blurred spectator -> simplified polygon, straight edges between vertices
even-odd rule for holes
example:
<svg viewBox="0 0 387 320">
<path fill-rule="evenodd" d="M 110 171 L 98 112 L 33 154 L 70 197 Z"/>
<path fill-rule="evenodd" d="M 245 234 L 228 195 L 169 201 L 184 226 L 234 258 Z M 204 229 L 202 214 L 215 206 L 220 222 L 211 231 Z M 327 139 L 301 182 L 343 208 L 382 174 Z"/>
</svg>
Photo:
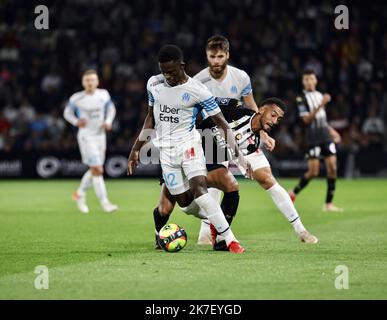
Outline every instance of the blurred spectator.
<svg viewBox="0 0 387 320">
<path fill-rule="evenodd" d="M 372 108 L 369 112 L 367 119 L 364 122 L 362 128 L 362 132 L 365 136 L 366 138 L 367 144 L 379 145 L 382 146 L 384 141 L 383 142 L 385 135 L 385 126 L 382 119 L 377 115 L 376 109 Z"/>
<path fill-rule="evenodd" d="M 51 71 L 50 73 L 44 76 L 42 80 L 41 87 L 42 91 L 49 93 L 53 91 L 58 91 L 60 88 L 62 83 L 62 79 L 61 78 L 55 71 Z"/>
<path fill-rule="evenodd" d="M 3 112 L 0 112 L 0 134 L 3 136 L 9 135 L 8 134 L 12 126 L 11 122 L 6 118 Z"/>
<path fill-rule="evenodd" d="M 288 127 L 284 124 L 280 126 L 278 133 L 274 136 L 276 141 L 276 154 L 279 155 L 285 155 L 291 153 L 296 153 L 299 149 L 299 147 L 295 142 L 293 138 L 289 133 L 288 131 Z"/>
<path fill-rule="evenodd" d="M 97 68 L 100 76 L 100 86 L 108 89 L 117 107 L 117 115 L 113 130 L 109 137 L 109 148 L 127 152 L 140 128 L 147 110 L 146 81 L 151 75 L 159 73 L 156 54 L 164 43 L 175 43 L 184 49 L 187 73 L 192 76 L 206 66 L 205 41 L 210 36 L 218 32 L 228 37 L 231 43 L 231 63 L 244 70 L 250 75 L 256 100 L 275 95 L 287 101 L 289 109 L 282 128 L 277 132 L 278 146 L 277 154 L 302 151 L 302 131 L 295 110 L 295 93 L 301 90 L 300 74 L 305 67 L 312 67 L 319 75 L 319 90 L 330 92 L 333 100 L 327 107 L 330 123 L 343 134 L 343 147 L 363 146 L 377 139 L 383 146 L 387 117 L 387 33 L 385 19 L 385 4 L 376 2 L 350 4 L 350 31 L 334 31 L 332 18 L 335 6 L 328 1 L 316 4 L 305 1 L 282 1 L 276 0 L 248 1 L 163 1 L 153 0 L 115 1 L 111 0 L 47 1 L 50 11 L 50 30 L 36 31 L 31 25 L 31 17 L 25 12 L 33 12 L 38 2 L 34 1 L 18 1 L 0 1 L 0 103 L 2 132 L 0 139 L 0 147 L 3 151 L 66 150 L 78 152 L 72 126 L 64 125 L 62 117 L 63 106 L 74 92 L 82 90 L 80 76 L 83 70 L 90 67 Z M 368 112 L 368 108 L 380 110 L 379 114 Z"/>
</svg>

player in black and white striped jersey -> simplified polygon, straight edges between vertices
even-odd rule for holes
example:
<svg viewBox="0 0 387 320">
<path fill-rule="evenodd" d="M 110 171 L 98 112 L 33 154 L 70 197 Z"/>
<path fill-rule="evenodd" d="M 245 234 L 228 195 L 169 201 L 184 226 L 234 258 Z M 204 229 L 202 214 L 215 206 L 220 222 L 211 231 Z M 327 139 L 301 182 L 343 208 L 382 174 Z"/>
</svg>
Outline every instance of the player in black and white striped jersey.
<svg viewBox="0 0 387 320">
<path fill-rule="evenodd" d="M 270 98 L 266 99 L 259 104 L 258 112 L 245 108 L 241 107 L 236 99 L 217 98 L 216 100 L 225 118 L 233 132 L 237 143 L 246 160 L 249 162 L 251 170 L 251 178 L 257 182 L 268 193 L 279 210 L 292 226 L 301 241 L 310 244 L 316 244 L 319 240 L 305 228 L 298 213 L 287 192 L 276 180 L 272 174 L 270 164 L 260 148 L 261 132 L 263 129 L 267 134 L 274 127 L 278 125 L 284 116 L 286 109 L 286 105 L 282 100 L 275 98 Z M 205 141 L 213 145 L 212 150 L 219 148 L 218 152 L 222 154 L 229 154 L 227 151 L 227 145 L 214 123 L 209 117 L 198 123 L 197 129 L 202 130 L 202 135 Z M 163 203 L 168 201 L 171 208 L 162 217 L 162 219 L 155 220 L 155 226 L 162 226 L 166 224 L 175 205 L 175 201 L 164 186 L 162 192 Z M 213 245 L 214 250 L 225 250 L 224 240 L 219 235 Z M 198 208 L 191 206 L 186 208 L 181 208 L 185 213 L 196 215 Z M 218 160 L 215 154 L 210 157 L 206 153 L 206 160 L 214 164 Z M 214 187 L 213 177 L 207 181 L 210 187 Z M 238 165 L 242 173 L 245 174 L 245 170 Z M 212 239 L 217 236 L 212 231 Z M 202 149 L 208 150 L 205 144 Z"/>
<path fill-rule="evenodd" d="M 217 102 L 220 107 L 225 118 L 233 132 L 240 150 L 250 164 L 251 168 L 251 177 L 268 193 L 279 210 L 292 226 L 299 237 L 301 241 L 312 244 L 318 243 L 318 239 L 308 231 L 303 225 L 300 217 L 285 189 L 278 183 L 272 174 L 270 164 L 260 147 L 260 132 L 263 130 L 268 133 L 279 124 L 286 112 L 286 106 L 284 102 L 277 98 L 269 98 L 261 101 L 257 112 L 238 106 L 236 99 L 218 99 Z M 209 117 L 198 124 L 197 128 L 203 130 L 201 135 L 205 136 L 209 135 L 214 137 L 213 144 L 224 151 L 219 150 L 222 154 L 226 153 L 227 145 L 213 122 Z M 218 249 L 222 241 L 218 235 L 217 244 Z M 238 165 L 242 173 L 245 174 L 245 170 Z M 211 161 L 206 153 L 207 161 Z M 211 140 L 205 139 L 206 143 Z M 203 149 L 207 149 L 205 145 Z"/>
<path fill-rule="evenodd" d="M 316 90 L 317 82 L 316 73 L 312 70 L 304 70 L 302 80 L 304 89 L 302 94 L 297 97 L 297 103 L 299 115 L 306 127 L 307 150 L 306 155 L 308 162 L 308 170 L 301 178 L 298 185 L 292 190 L 289 193 L 293 201 L 295 201 L 296 196 L 302 189 L 306 187 L 310 180 L 319 175 L 320 165 L 320 158 L 324 158 L 327 171 L 327 192 L 325 204 L 322 210 L 327 211 L 339 212 L 344 210 L 333 205 L 333 199 L 335 190 L 337 173 L 336 143 L 339 143 L 341 139 L 339 134 L 328 124 L 327 116 L 325 110 L 326 105 L 330 102 L 331 98 L 329 94 L 323 94 Z"/>
</svg>

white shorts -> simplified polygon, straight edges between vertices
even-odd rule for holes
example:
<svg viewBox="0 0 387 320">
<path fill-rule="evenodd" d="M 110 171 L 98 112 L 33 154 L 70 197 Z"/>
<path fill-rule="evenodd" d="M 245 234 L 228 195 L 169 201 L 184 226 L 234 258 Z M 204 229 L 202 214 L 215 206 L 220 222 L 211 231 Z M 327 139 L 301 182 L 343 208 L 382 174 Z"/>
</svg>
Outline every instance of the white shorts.
<svg viewBox="0 0 387 320">
<path fill-rule="evenodd" d="M 166 187 L 172 195 L 177 195 L 189 190 L 189 180 L 194 177 L 199 176 L 207 176 L 207 172 L 204 154 L 201 143 L 189 142 L 176 147 L 166 148 L 160 148 L 160 162 Z"/>
<path fill-rule="evenodd" d="M 255 171 L 262 168 L 269 167 L 270 167 L 270 164 L 265 155 L 261 149 L 257 149 L 255 152 L 245 156 L 245 158 L 251 165 L 252 171 Z M 238 167 L 242 173 L 243 174 L 245 174 L 245 170 L 239 166 Z"/>
<path fill-rule="evenodd" d="M 105 163 L 106 143 L 106 136 L 78 136 L 78 142 L 83 163 L 90 167 L 97 166 L 101 166 Z"/>
</svg>

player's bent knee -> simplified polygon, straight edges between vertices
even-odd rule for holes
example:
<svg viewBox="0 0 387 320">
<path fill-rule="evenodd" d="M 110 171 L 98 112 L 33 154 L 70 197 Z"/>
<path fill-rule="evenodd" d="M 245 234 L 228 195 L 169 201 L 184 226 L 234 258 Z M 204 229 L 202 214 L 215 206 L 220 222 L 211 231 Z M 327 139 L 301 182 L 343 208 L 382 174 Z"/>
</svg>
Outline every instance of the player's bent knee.
<svg viewBox="0 0 387 320">
<path fill-rule="evenodd" d="M 102 166 L 96 166 L 94 167 L 90 167 L 91 172 L 93 176 L 99 176 L 103 175 L 103 173 L 104 171 Z"/>
<path fill-rule="evenodd" d="M 233 182 L 232 180 L 229 184 L 228 182 L 224 187 L 224 190 L 222 190 L 223 192 L 228 193 L 235 192 L 239 191 L 239 185 L 235 178 Z"/>
<path fill-rule="evenodd" d="M 206 188 L 198 187 L 200 188 L 195 189 L 193 193 L 194 195 L 194 199 L 196 199 L 203 195 L 208 193 L 207 188 Z"/>
<path fill-rule="evenodd" d="M 194 199 L 195 199 L 207 193 L 208 192 L 207 187 L 207 181 L 205 177 L 201 176 L 196 176 L 198 177 L 194 177 L 189 180 L 190 191 Z M 186 207 L 192 201 L 190 201 L 185 205 L 181 205 L 179 201 L 178 202 L 181 208 L 182 207 Z M 185 200 L 184 203 L 188 199 L 183 199 Z"/>
<path fill-rule="evenodd" d="M 207 193 L 208 193 L 207 187 L 204 185 L 197 185 L 192 189 L 192 193 L 194 198 L 195 199 Z"/>
<path fill-rule="evenodd" d="M 207 218 L 201 214 L 200 208 L 195 201 L 193 201 L 186 207 L 181 207 L 181 210 L 187 214 L 190 215 L 192 215 L 201 219 Z"/>
<path fill-rule="evenodd" d="M 270 175 L 271 176 L 266 176 L 258 180 L 259 184 L 266 190 L 271 188 L 276 182 L 275 178 L 274 177 Z"/>
<path fill-rule="evenodd" d="M 328 178 L 336 178 L 337 176 L 337 171 L 335 167 L 334 169 L 332 169 L 328 170 L 327 174 Z"/>
<path fill-rule="evenodd" d="M 337 166 L 335 164 L 331 164 L 333 165 L 328 166 L 327 171 L 328 171 L 328 175 L 332 176 L 336 176 L 337 172 Z"/>
<path fill-rule="evenodd" d="M 319 171 L 317 170 L 310 170 L 312 171 L 308 171 L 307 175 L 309 179 L 315 178 L 318 177 L 319 173 Z"/>
</svg>

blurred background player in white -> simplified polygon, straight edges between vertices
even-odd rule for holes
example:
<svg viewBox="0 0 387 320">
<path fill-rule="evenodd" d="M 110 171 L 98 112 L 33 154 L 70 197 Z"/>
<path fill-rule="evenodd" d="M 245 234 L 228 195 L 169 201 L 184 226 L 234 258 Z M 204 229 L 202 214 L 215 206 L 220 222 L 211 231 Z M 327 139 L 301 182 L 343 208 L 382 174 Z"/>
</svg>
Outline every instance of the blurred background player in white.
<svg viewBox="0 0 387 320">
<path fill-rule="evenodd" d="M 84 213 L 88 213 L 89 209 L 86 203 L 86 191 L 93 186 L 102 208 L 106 212 L 113 212 L 118 208 L 117 205 L 113 204 L 108 200 L 106 187 L 103 176 L 103 167 L 105 159 L 106 145 L 106 132 L 111 130 L 116 111 L 115 107 L 107 90 L 97 88 L 99 84 L 99 79 L 96 71 L 90 69 L 83 72 L 82 81 L 83 91 L 77 92 L 72 95 L 64 111 L 64 118 L 74 126 L 79 127 L 77 138 L 83 163 L 87 165 L 89 169 L 83 176 L 78 190 L 73 193 L 73 198 L 77 203 L 79 210 Z"/>
<path fill-rule="evenodd" d="M 220 35 L 214 35 L 207 40 L 206 49 L 206 54 L 208 66 L 193 77 L 205 85 L 215 97 L 220 98 L 236 99 L 242 103 L 245 107 L 258 113 L 258 108 L 253 95 L 252 87 L 249 75 L 244 71 L 233 66 L 229 65 L 230 53 L 230 45 L 228 39 Z M 216 188 L 209 188 L 209 193 L 218 201 L 220 201 L 221 195 L 221 189 L 224 193 L 221 205 L 230 223 L 236 214 L 239 201 L 239 186 L 237 181 L 233 175 L 228 171 L 228 161 L 220 163 L 208 164 L 207 167 L 212 183 L 220 185 Z M 211 244 L 211 236 L 208 220 L 202 220 L 198 240 L 198 244 Z M 274 141 L 263 129 L 260 133 L 261 140 L 271 152 L 274 147 Z"/>
</svg>

